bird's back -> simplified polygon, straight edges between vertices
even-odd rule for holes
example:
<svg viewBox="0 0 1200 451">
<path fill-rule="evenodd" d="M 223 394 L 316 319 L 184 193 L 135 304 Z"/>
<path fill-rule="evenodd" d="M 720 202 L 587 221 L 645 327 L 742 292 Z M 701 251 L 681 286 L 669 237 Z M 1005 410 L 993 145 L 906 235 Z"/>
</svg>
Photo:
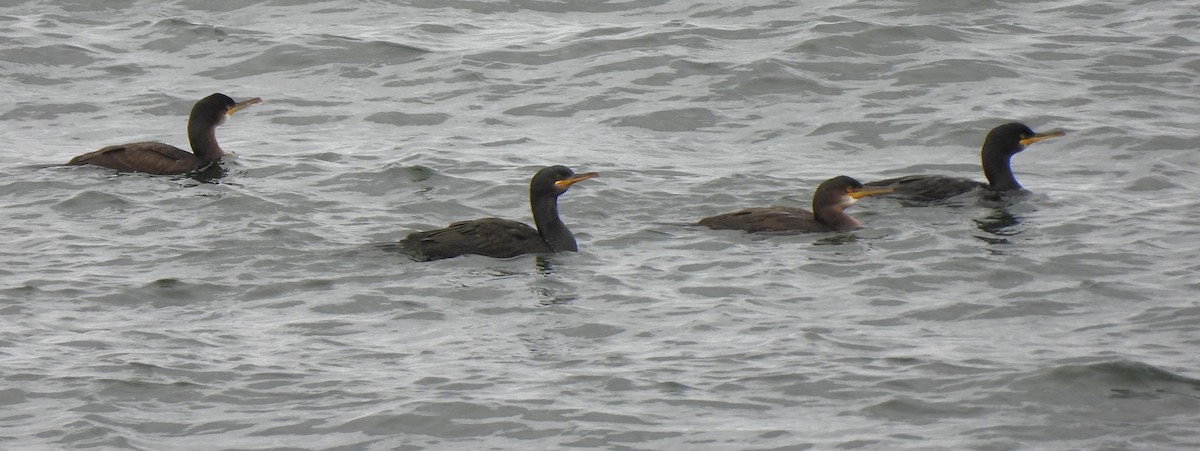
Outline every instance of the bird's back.
<svg viewBox="0 0 1200 451">
<path fill-rule="evenodd" d="M 936 175 L 913 175 L 870 182 L 863 185 L 871 187 L 884 187 L 893 188 L 893 193 L 883 195 L 919 201 L 932 201 L 948 199 L 957 196 L 979 189 L 986 188 L 986 184 L 981 182 L 964 178 Z"/>
<path fill-rule="evenodd" d="M 719 230 L 742 230 L 748 232 L 825 231 L 831 229 L 826 225 L 818 222 L 810 211 L 792 207 L 775 206 L 750 208 L 703 219 L 698 224 Z"/>
<path fill-rule="evenodd" d="M 498 258 L 506 258 L 531 253 L 548 253 L 553 251 L 535 228 L 520 222 L 496 218 L 486 218 L 476 220 L 456 222 L 443 229 L 412 233 L 399 243 L 409 253 L 426 260 L 448 258 L 470 254 L 481 255 Z"/>
<path fill-rule="evenodd" d="M 140 172 L 162 175 L 171 174 L 183 174 L 203 168 L 209 164 L 189 152 L 167 144 L 156 142 L 137 142 L 110 146 L 78 156 L 69 161 L 67 165 L 96 165 L 121 171 Z"/>
</svg>

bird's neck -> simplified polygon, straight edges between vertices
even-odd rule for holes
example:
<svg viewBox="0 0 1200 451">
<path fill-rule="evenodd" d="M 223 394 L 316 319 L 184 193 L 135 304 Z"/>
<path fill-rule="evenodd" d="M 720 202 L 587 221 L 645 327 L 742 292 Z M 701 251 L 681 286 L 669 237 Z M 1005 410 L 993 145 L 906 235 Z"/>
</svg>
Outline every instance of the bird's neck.
<svg viewBox="0 0 1200 451">
<path fill-rule="evenodd" d="M 1023 188 L 1017 181 L 1011 169 L 1010 163 L 1011 155 L 995 152 L 988 152 L 984 151 L 982 163 L 986 179 L 988 180 L 990 189 L 998 191 L 1004 191 L 1019 190 Z"/>
<path fill-rule="evenodd" d="M 226 154 L 219 145 L 216 138 L 215 131 L 216 127 L 206 124 L 197 123 L 189 120 L 188 129 L 189 142 L 193 152 L 198 158 L 207 161 L 216 161 L 221 159 Z"/>
<path fill-rule="evenodd" d="M 845 213 L 843 209 L 836 206 L 829 206 L 819 209 L 814 209 L 814 218 L 819 222 L 830 227 L 833 230 L 842 231 L 855 229 L 860 227 L 861 223 L 852 217 Z"/>
<path fill-rule="evenodd" d="M 578 250 L 576 241 L 571 232 L 561 220 L 559 216 L 556 195 L 542 198 L 531 198 L 531 205 L 534 222 L 543 240 L 556 252 L 569 251 L 574 252 Z"/>
</svg>

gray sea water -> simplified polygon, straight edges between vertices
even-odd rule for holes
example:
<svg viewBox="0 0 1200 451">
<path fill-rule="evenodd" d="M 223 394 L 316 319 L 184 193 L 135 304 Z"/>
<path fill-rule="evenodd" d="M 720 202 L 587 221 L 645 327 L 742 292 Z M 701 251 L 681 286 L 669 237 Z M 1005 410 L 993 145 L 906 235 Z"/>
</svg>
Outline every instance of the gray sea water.
<svg viewBox="0 0 1200 451">
<path fill-rule="evenodd" d="M 672 0 L 462 1 L 38 0 L 0 6 L 0 137 L 0 449 L 158 449 L 622 449 L 1154 450 L 1200 448 L 1200 11 L 1192 1 L 973 1 L 895 0 L 694 2 Z M 1012 160 L 1017 177 L 1033 194 L 1005 204 L 963 199 L 925 207 L 867 198 L 848 211 L 867 226 L 849 234 L 755 235 L 685 226 L 697 219 L 750 206 L 806 205 L 816 184 L 841 173 L 866 181 L 918 172 L 980 178 L 978 147 L 986 130 L 1010 120 L 1069 135 L 1033 145 Z M 373 245 L 458 220 L 492 216 L 528 221 L 527 183 L 536 169 L 553 163 L 602 174 L 561 197 L 562 215 L 578 238 L 581 253 L 502 260 L 471 256 L 419 264 Z M 224 148 L 237 154 L 219 180 L 124 174 L 93 167 L 45 167 L 106 145 L 151 139 L 186 146 L 184 123 L 192 102 L 214 92 L 265 101 L 232 117 L 217 133 Z"/>
</svg>

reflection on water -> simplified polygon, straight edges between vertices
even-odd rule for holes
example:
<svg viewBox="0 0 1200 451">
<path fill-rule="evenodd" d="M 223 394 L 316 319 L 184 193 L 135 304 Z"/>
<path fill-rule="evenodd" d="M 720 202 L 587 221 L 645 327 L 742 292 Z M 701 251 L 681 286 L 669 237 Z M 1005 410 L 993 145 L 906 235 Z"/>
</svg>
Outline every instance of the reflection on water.
<svg viewBox="0 0 1200 451">
<path fill-rule="evenodd" d="M 551 254 L 540 254 L 534 256 L 535 264 L 538 273 L 545 281 L 555 283 L 559 288 L 547 286 L 537 286 L 532 289 L 534 294 L 538 297 L 540 306 L 552 306 L 572 303 L 579 298 L 575 290 L 569 286 L 563 285 L 560 277 L 555 277 L 555 256 Z"/>
<path fill-rule="evenodd" d="M 224 166 L 218 162 L 219 163 L 211 164 L 203 168 L 187 174 L 188 177 L 200 183 L 207 184 L 216 184 L 220 183 L 220 179 L 224 177 L 228 172 Z"/>
<path fill-rule="evenodd" d="M 576 301 L 580 297 L 574 293 L 561 293 L 557 289 L 546 287 L 537 287 L 533 289 L 533 293 L 537 296 L 539 305 L 545 307 L 570 304 Z"/>
<path fill-rule="evenodd" d="M 848 233 L 846 234 L 841 234 L 819 239 L 812 244 L 816 245 L 843 245 L 852 243 L 858 241 L 858 236 Z"/>
<path fill-rule="evenodd" d="M 535 255 L 535 266 L 540 274 L 543 276 L 549 276 L 553 274 L 554 260 L 545 255 Z"/>
<path fill-rule="evenodd" d="M 992 208 L 988 216 L 983 219 L 974 219 L 977 228 L 990 235 L 975 235 L 976 238 L 989 244 L 1011 244 L 1010 240 L 1002 237 L 1014 236 L 1021 231 L 1014 227 L 1020 225 L 1020 218 L 1010 212 L 1006 206 Z"/>
<path fill-rule="evenodd" d="M 1024 205 L 1022 201 L 1027 199 L 1032 195 L 1028 190 L 1022 190 L 999 192 L 985 191 L 982 204 L 989 209 L 988 215 L 983 219 L 975 219 L 976 228 L 990 235 L 986 236 L 975 235 L 976 238 L 989 244 L 1012 244 L 1009 240 L 1001 237 L 1015 236 L 1022 231 L 1015 226 L 1021 225 L 1021 218 L 1010 211 L 1013 206 Z"/>
</svg>

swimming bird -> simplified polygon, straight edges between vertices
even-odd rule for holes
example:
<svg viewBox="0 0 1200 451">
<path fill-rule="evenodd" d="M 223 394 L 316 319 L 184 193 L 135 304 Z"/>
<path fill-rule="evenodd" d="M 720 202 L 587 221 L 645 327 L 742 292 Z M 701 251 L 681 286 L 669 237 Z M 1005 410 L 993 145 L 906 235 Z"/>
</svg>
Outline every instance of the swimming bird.
<svg viewBox="0 0 1200 451">
<path fill-rule="evenodd" d="M 1056 131 L 1037 133 L 1022 123 L 1008 123 L 994 128 L 987 134 L 982 146 L 981 153 L 982 166 L 987 183 L 964 178 L 938 175 L 915 175 L 870 182 L 865 186 L 888 187 L 894 190 L 895 196 L 920 201 L 932 201 L 950 198 L 978 189 L 982 189 L 994 192 L 1005 192 L 1023 189 L 1013 174 L 1010 163 L 1011 157 L 1025 149 L 1030 144 L 1046 139 L 1063 136 L 1066 132 Z"/>
<path fill-rule="evenodd" d="M 800 208 L 780 206 L 749 208 L 700 220 L 698 224 L 719 230 L 730 229 L 751 232 L 812 232 L 845 231 L 861 227 L 860 222 L 846 214 L 844 210 L 855 203 L 860 197 L 890 193 L 891 188 L 865 188 L 859 181 L 847 176 L 837 176 L 820 184 L 813 195 L 812 212 Z"/>
<path fill-rule="evenodd" d="M 432 260 L 474 254 L 498 258 L 507 258 L 530 253 L 574 252 L 578 251 L 575 238 L 559 217 L 557 201 L 559 196 L 567 191 L 574 183 L 599 176 L 595 172 L 576 174 L 567 167 L 558 165 L 541 169 L 531 179 L 529 191 L 532 214 L 536 228 L 517 221 L 495 218 L 487 218 L 453 223 L 442 229 L 412 233 L 398 243 L 404 251 L 422 260 Z"/>
<path fill-rule="evenodd" d="M 188 137 L 192 152 L 159 142 L 138 142 L 109 146 L 73 158 L 66 165 L 96 165 L 121 171 L 140 172 L 161 175 L 189 173 L 203 169 L 220 160 L 226 154 L 217 143 L 215 130 L 226 118 L 242 108 L 261 102 L 261 98 L 257 97 L 238 102 L 223 94 L 215 93 L 196 102 L 191 111 L 188 122 Z"/>
</svg>

